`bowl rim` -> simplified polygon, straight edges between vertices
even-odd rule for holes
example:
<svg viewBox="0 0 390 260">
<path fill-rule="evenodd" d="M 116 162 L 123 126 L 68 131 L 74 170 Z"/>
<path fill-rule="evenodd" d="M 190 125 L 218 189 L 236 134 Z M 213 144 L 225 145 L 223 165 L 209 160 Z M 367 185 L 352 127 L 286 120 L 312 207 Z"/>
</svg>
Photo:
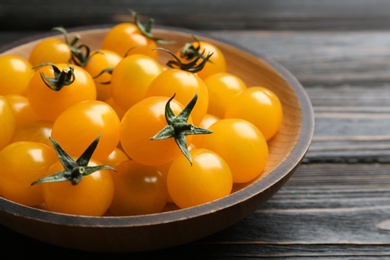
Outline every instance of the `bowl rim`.
<svg viewBox="0 0 390 260">
<path fill-rule="evenodd" d="M 284 161 L 263 178 L 254 182 L 242 189 L 220 199 L 207 203 L 193 207 L 158 213 L 132 216 L 98 216 L 100 217 L 75 215 L 52 212 L 42 209 L 26 206 L 0 197 L 0 211 L 4 211 L 11 215 L 15 215 L 38 221 L 70 226 L 95 227 L 138 227 L 149 225 L 149 226 L 169 223 L 184 220 L 191 218 L 196 218 L 234 206 L 255 196 L 262 192 L 265 192 L 282 179 L 290 172 L 294 171 L 300 164 L 308 150 L 314 133 L 314 112 L 309 97 L 300 82 L 286 69 L 280 64 L 272 59 L 257 51 L 241 45 L 241 44 L 210 35 L 206 32 L 202 31 L 195 31 L 188 29 L 178 27 L 164 26 L 156 26 L 154 30 L 174 30 L 178 32 L 195 34 L 201 37 L 208 38 L 221 43 L 226 44 L 254 56 L 263 61 L 281 75 L 284 80 L 290 85 L 296 95 L 301 111 L 301 127 L 298 138 L 295 145 Z M 59 33 L 47 32 L 25 37 L 7 44 L 0 46 L 0 55 L 4 52 L 23 44 L 36 40 L 40 38 L 58 34 Z M 74 27 L 66 30 L 70 33 L 111 28 L 112 24 L 103 25 Z"/>
</svg>

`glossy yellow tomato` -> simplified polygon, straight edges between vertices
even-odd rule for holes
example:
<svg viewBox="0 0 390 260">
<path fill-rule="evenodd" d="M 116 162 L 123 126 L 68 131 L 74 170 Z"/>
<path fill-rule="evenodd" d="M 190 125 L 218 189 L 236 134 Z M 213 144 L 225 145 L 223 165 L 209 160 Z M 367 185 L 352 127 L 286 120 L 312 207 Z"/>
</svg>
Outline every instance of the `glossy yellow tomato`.
<svg viewBox="0 0 390 260">
<path fill-rule="evenodd" d="M 232 99 L 236 95 L 247 88 L 246 84 L 242 79 L 235 75 L 231 73 L 225 72 L 219 72 L 221 73 L 216 73 L 204 79 L 204 83 L 205 83 L 208 89 L 209 97 L 209 103 L 208 112 L 217 116 L 221 118 L 224 117 L 225 112 L 226 108 Z"/>
<path fill-rule="evenodd" d="M 69 85 L 64 86 L 60 90 L 56 91 L 48 87 L 40 76 L 41 71 L 46 77 L 54 77 L 54 72 L 52 66 L 44 66 L 38 69 L 31 78 L 27 91 L 27 97 L 29 100 L 31 107 L 38 115 L 40 117 L 46 120 L 50 120 L 54 121 L 59 114 L 68 107 L 73 104 L 85 100 L 92 100 L 96 99 L 96 87 L 93 79 L 90 74 L 80 67 L 76 65 L 71 65 L 74 69 L 74 81 Z M 65 63 L 59 64 L 54 64 L 62 71 L 69 71 L 69 65 Z"/>
<path fill-rule="evenodd" d="M 190 53 L 186 52 L 184 48 L 179 49 L 176 54 L 177 57 L 180 57 L 183 62 L 186 63 L 190 62 L 192 60 L 198 55 L 206 56 L 212 53 L 212 55 L 209 62 L 207 62 L 203 69 L 197 73 L 200 78 L 204 79 L 213 74 L 221 72 L 226 72 L 227 67 L 225 57 L 223 53 L 219 47 L 212 43 L 207 41 L 195 41 L 191 43 L 192 46 L 190 50 Z M 200 60 L 198 63 L 202 62 Z M 195 53 L 192 52 L 195 51 Z"/>
<path fill-rule="evenodd" d="M 60 145 L 66 151 L 72 156 L 80 156 L 88 145 L 100 134 L 100 141 L 92 157 L 101 161 L 109 155 L 117 146 L 119 142 L 119 131 L 120 121 L 115 111 L 105 102 L 97 100 L 86 100 L 72 105 L 63 111 L 54 122 L 52 129 L 52 138 L 56 140 Z"/>
<path fill-rule="evenodd" d="M 50 37 L 43 39 L 36 44 L 31 51 L 28 59 L 30 63 L 34 66 L 36 66 L 46 62 L 59 63 L 70 62 L 72 55 L 70 46 L 64 41 L 59 39 Z"/>
<path fill-rule="evenodd" d="M 12 109 L 12 107 L 4 96 L 0 96 L 0 130 L 1 128 L 0 137 L 0 150 L 6 146 L 10 141 L 15 132 L 16 126 L 16 120 L 15 115 Z"/>
<path fill-rule="evenodd" d="M 115 168 L 115 166 L 119 163 L 130 159 L 125 152 L 121 148 L 117 147 L 110 153 L 110 155 L 109 156 L 103 159 L 102 160 L 102 164 L 110 166 Z"/>
<path fill-rule="evenodd" d="M 90 57 L 87 62 L 84 68 L 95 80 L 95 83 L 97 91 L 97 100 L 105 100 L 111 97 L 111 83 L 110 85 L 111 77 L 110 73 L 101 73 L 103 70 L 111 68 L 113 69 L 122 59 L 122 56 L 113 51 L 101 49 L 91 52 Z"/>
<path fill-rule="evenodd" d="M 198 125 L 204 116 L 207 112 L 208 107 L 209 99 L 207 87 L 203 81 L 197 75 L 190 72 L 179 69 L 172 69 L 174 68 L 165 70 L 158 75 L 150 84 L 148 89 L 146 93 L 146 97 L 157 96 L 163 96 L 170 97 L 176 94 L 175 99 L 182 104 L 188 104 L 197 92 L 198 96 L 198 100 L 191 114 L 194 124 Z"/>
<path fill-rule="evenodd" d="M 193 163 L 191 166 L 185 158 L 181 157 L 174 160 L 170 166 L 167 178 L 167 183 L 168 191 L 174 203 L 181 208 L 186 208 L 199 205 L 219 199 L 230 194 L 233 184 L 233 179 L 232 174 L 228 165 L 222 157 L 208 149 L 196 148 L 190 151 L 193 159 Z"/>
<path fill-rule="evenodd" d="M 49 139 L 51 135 L 52 125 L 53 127 L 53 122 L 51 121 L 38 121 L 40 120 L 32 122 L 31 123 L 21 128 L 16 132 L 15 133 L 11 140 L 11 142 L 23 141 L 31 141 L 43 143 L 51 147 L 52 145 Z"/>
<path fill-rule="evenodd" d="M 148 88 L 150 84 L 163 70 L 162 66 L 155 59 L 143 54 L 132 54 L 122 59 L 112 72 L 111 81 L 111 91 L 112 97 L 115 101 L 122 109 L 126 110 L 145 97 Z"/>
<path fill-rule="evenodd" d="M 153 167 L 144 165 L 132 160 L 127 160 L 116 165 L 117 172 L 113 172 L 112 175 L 114 182 L 114 197 L 109 210 L 115 215 L 138 215 L 156 213 L 161 212 L 167 202 L 168 194 L 166 183 L 161 173 Z"/>
<path fill-rule="evenodd" d="M 2 196 L 7 199 L 29 206 L 37 206 L 43 202 L 41 187 L 35 186 L 31 186 L 31 183 L 37 179 L 45 176 L 48 169 L 57 159 L 56 154 L 52 148 L 44 144 L 36 142 L 26 142 L 22 141 L 9 144 L 0 151 L 0 188 Z"/>
<path fill-rule="evenodd" d="M 232 99 L 226 109 L 224 117 L 227 118 L 242 118 L 252 123 L 260 129 L 266 139 L 269 140 L 277 133 L 282 123 L 283 113 L 282 105 L 279 99 L 274 92 L 264 87 L 258 86 L 250 87 L 243 91 Z"/>
<path fill-rule="evenodd" d="M 130 158 L 140 163 L 147 165 L 160 165 L 171 161 L 175 158 L 182 155 L 181 152 L 173 138 L 169 138 L 164 140 L 151 140 L 151 138 L 167 125 L 165 114 L 165 107 L 169 98 L 162 96 L 155 96 L 146 98 L 133 105 L 125 114 L 122 119 L 120 129 L 120 141 L 123 148 Z M 183 105 L 174 99 L 170 103 L 172 111 L 177 115 L 184 109 Z M 187 137 L 187 146 L 190 142 L 192 137 L 191 135 Z M 192 123 L 191 116 L 187 122 Z"/>
<path fill-rule="evenodd" d="M 1 67 L 0 80 L 1 83 L 0 88 L 0 95 L 8 95 L 10 94 L 25 95 L 28 83 L 33 74 L 32 66 L 30 62 L 24 58 L 20 56 L 11 54 L 0 56 L 0 69 Z"/>
<path fill-rule="evenodd" d="M 116 112 L 119 118 L 122 119 L 123 115 L 126 113 L 127 109 L 124 109 L 117 104 L 117 102 L 115 102 L 115 101 L 112 97 L 110 98 L 105 100 L 104 102 L 105 102 L 111 106 Z"/>
<path fill-rule="evenodd" d="M 69 181 L 59 182 L 50 182 L 33 185 L 37 187 L 42 186 L 43 199 L 46 206 L 47 210 L 55 212 L 78 215 L 97 216 L 103 216 L 108 209 L 112 201 L 114 190 L 114 186 L 110 170 L 100 170 L 94 172 L 87 176 L 83 177 L 81 181 L 78 184 L 74 185 Z M 47 171 L 47 176 L 58 172 L 64 169 L 60 161 L 56 161 Z M 102 165 L 97 161 L 91 160 L 88 164 L 88 166 Z"/>
<path fill-rule="evenodd" d="M 155 41 L 147 37 L 139 30 L 135 24 L 131 23 L 119 23 L 111 28 L 107 33 L 104 38 L 102 44 L 102 48 L 105 49 L 112 50 L 118 53 L 120 56 L 125 57 L 128 52 L 131 51 L 131 54 L 144 54 L 149 56 L 155 59 L 158 57 L 158 53 L 152 50 L 157 46 Z"/>
<path fill-rule="evenodd" d="M 234 183 L 244 183 L 252 180 L 261 175 L 264 170 L 268 160 L 268 145 L 265 138 L 258 128 L 248 121 L 241 119 L 221 119 L 210 126 L 209 129 L 214 133 L 207 135 L 202 135 L 201 142 L 199 146 L 211 150 L 215 152 L 225 159 L 231 170 Z"/>
<path fill-rule="evenodd" d="M 22 128 L 36 121 L 41 120 L 41 119 L 32 109 L 30 105 L 30 103 L 27 97 L 23 95 L 18 95 L 14 94 L 12 95 L 5 95 L 4 97 L 8 102 L 10 104 L 13 111 L 15 115 L 16 123 L 16 127 L 15 132 L 19 131 Z"/>
</svg>

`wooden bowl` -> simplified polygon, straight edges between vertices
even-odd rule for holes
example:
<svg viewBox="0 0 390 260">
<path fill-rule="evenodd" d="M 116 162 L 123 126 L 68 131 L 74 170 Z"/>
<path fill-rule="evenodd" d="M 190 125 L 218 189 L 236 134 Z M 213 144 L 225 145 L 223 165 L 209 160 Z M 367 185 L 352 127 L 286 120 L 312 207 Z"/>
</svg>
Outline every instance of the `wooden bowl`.
<svg viewBox="0 0 390 260">
<path fill-rule="evenodd" d="M 68 248 L 99 252 L 128 252 L 145 251 L 165 248 L 190 242 L 210 235 L 228 227 L 245 217 L 266 201 L 279 190 L 298 167 L 310 145 L 314 129 L 314 117 L 312 108 L 309 98 L 300 84 L 289 72 L 277 63 L 241 47 L 234 43 L 228 43 L 191 31 L 174 28 L 161 27 L 154 29 L 154 34 L 177 42 L 168 48 L 174 50 L 193 40 L 193 35 L 216 44 L 225 54 L 229 72 L 236 74 L 244 80 L 248 86 L 262 85 L 274 91 L 281 100 L 284 112 L 282 124 L 280 130 L 274 138 L 269 141 L 269 162 L 262 176 L 247 184 L 235 187 L 235 191 L 230 195 L 221 199 L 202 205 L 185 209 L 166 210 L 162 213 L 138 216 L 112 217 L 114 216 L 91 217 L 60 214 L 21 205 L 0 197 L 0 220 L 1 224 L 15 231 L 38 240 Z M 81 37 L 80 42 L 88 44 L 92 49 L 99 48 L 103 37 L 110 27 L 103 26 L 98 28 L 70 30 L 70 37 L 77 32 Z M 22 44 L 8 46 L 0 50 L 3 54 L 12 53 L 27 57 L 30 50 L 42 37 L 54 37 L 53 33 L 33 39 L 29 39 Z M 160 52 L 161 61 L 166 62 L 169 57 Z M 63 39 L 62 35 L 54 36 Z"/>
</svg>

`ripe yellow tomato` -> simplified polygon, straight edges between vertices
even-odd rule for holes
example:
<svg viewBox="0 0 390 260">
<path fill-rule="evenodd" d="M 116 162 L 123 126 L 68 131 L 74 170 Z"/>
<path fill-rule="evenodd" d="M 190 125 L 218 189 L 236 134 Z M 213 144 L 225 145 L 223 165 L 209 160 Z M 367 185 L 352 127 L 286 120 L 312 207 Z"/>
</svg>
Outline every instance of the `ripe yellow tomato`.
<svg viewBox="0 0 390 260">
<path fill-rule="evenodd" d="M 216 73 L 204 79 L 204 83 L 205 83 L 208 89 L 209 97 L 209 103 L 208 112 L 217 116 L 221 118 L 224 117 L 225 112 L 226 108 L 232 99 L 236 95 L 247 88 L 246 84 L 242 79 L 235 75 L 231 73 L 225 72 L 219 72 L 221 73 Z"/>
<path fill-rule="evenodd" d="M 126 110 L 145 97 L 148 88 L 150 84 L 163 70 L 162 66 L 155 59 L 143 54 L 132 54 L 122 59 L 114 69 L 112 72 L 111 81 L 111 92 L 113 100 L 123 109 Z"/>
<path fill-rule="evenodd" d="M 78 215 L 95 216 L 101 216 L 105 214 L 109 207 L 112 201 L 114 190 L 114 186 L 110 171 L 108 170 L 98 170 L 87 176 L 84 176 L 78 184 L 74 185 L 69 181 L 59 182 L 50 182 L 33 185 L 37 187 L 42 186 L 42 192 L 44 203 L 46 204 L 47 210 L 55 212 Z M 59 160 L 49 167 L 47 171 L 46 176 L 62 171 L 64 169 Z M 88 166 L 94 166 L 101 165 L 101 163 L 92 159 L 88 164 Z"/>
<path fill-rule="evenodd" d="M 0 95 L 8 95 L 10 94 L 25 95 L 28 83 L 33 74 L 32 66 L 30 62 L 24 58 L 17 55 L 11 54 L 0 56 L 0 69 L 1 67 L 0 80 L 1 83 L 0 88 Z"/>
<path fill-rule="evenodd" d="M 35 45 L 31 51 L 28 59 L 30 63 L 34 66 L 36 66 L 46 62 L 59 63 L 70 62 L 72 57 L 71 48 L 67 43 L 60 39 L 54 38 L 49 37 L 41 40 Z"/>
<path fill-rule="evenodd" d="M 46 120 L 54 121 L 59 114 L 68 107 L 73 104 L 85 100 L 92 100 L 96 99 L 96 87 L 93 79 L 90 74 L 80 67 L 76 65 L 71 65 L 74 69 L 74 81 L 69 85 L 64 86 L 60 90 L 56 91 L 47 86 L 41 77 L 41 73 L 50 78 L 54 77 L 54 71 L 52 66 L 44 66 L 40 68 L 35 72 L 30 81 L 27 90 L 27 97 L 29 100 L 31 108 L 36 112 L 38 116 Z M 69 65 L 65 63 L 55 64 L 55 66 L 62 71 L 69 71 Z"/>
<path fill-rule="evenodd" d="M 155 135 L 167 125 L 165 114 L 165 107 L 169 98 L 162 96 L 154 96 L 143 99 L 131 107 L 125 114 L 122 119 L 120 129 L 120 141 L 123 148 L 130 158 L 142 164 L 155 166 L 166 163 L 181 155 L 181 151 L 173 138 L 170 138 L 162 140 L 150 140 Z M 183 110 L 184 106 L 173 98 L 170 105 L 173 112 L 177 115 Z M 187 147 L 193 137 L 191 135 L 187 137 Z M 188 123 L 192 123 L 192 120 L 190 116 Z"/>
<path fill-rule="evenodd" d="M 11 142 L 23 141 L 31 141 L 43 143 L 51 147 L 52 145 L 49 139 L 50 138 L 51 134 L 53 123 L 52 121 L 41 121 L 37 120 L 39 121 L 34 121 L 18 130 L 13 136 L 11 140 Z"/>
<path fill-rule="evenodd" d="M 123 59 L 120 55 L 113 51 L 101 49 L 91 52 L 90 57 L 84 67 L 85 70 L 95 79 L 95 83 L 97 91 L 97 100 L 105 100 L 111 97 L 111 83 L 110 85 L 111 77 L 111 73 L 100 73 L 106 69 L 112 69 Z"/>
<path fill-rule="evenodd" d="M 30 105 L 29 101 L 27 97 L 23 95 L 18 95 L 15 94 L 11 95 L 5 95 L 4 97 L 8 102 L 10 104 L 15 116 L 16 122 L 16 127 L 15 132 L 19 131 L 22 128 L 36 121 L 41 120 L 41 119 L 32 109 Z"/>
<path fill-rule="evenodd" d="M 268 160 L 268 145 L 265 138 L 258 128 L 248 121 L 241 119 L 222 119 L 210 125 L 209 129 L 214 133 L 207 135 L 202 135 L 199 147 L 205 148 L 213 151 L 220 155 L 226 161 L 230 168 L 233 176 L 233 183 L 245 183 L 250 181 L 261 175 L 264 170 Z"/>
<path fill-rule="evenodd" d="M 201 148 L 199 149 L 195 148 L 190 151 L 193 161 L 192 165 L 183 157 L 179 157 L 174 160 L 170 166 L 167 177 L 167 183 L 168 191 L 173 202 L 181 208 L 186 208 L 199 205 L 205 203 L 224 197 L 230 194 L 233 184 L 233 179 L 232 174 L 228 165 L 223 158 L 216 153 L 210 150 Z"/>
<path fill-rule="evenodd" d="M 191 114 L 192 119 L 195 125 L 198 125 L 204 116 L 207 112 L 209 100 L 208 92 L 207 87 L 201 78 L 200 78 L 195 74 L 184 70 L 171 68 L 163 71 L 151 82 L 148 89 L 146 93 L 146 97 L 157 96 L 162 96 L 171 97 L 175 94 L 175 99 L 182 104 L 188 104 L 192 99 L 197 92 L 198 95 L 198 101 Z"/>
<path fill-rule="evenodd" d="M 0 96 L 0 127 L 1 131 L 0 138 L 0 150 L 6 146 L 10 141 L 15 132 L 16 126 L 16 118 L 14 113 L 12 109 L 12 107 L 4 96 Z"/>
<path fill-rule="evenodd" d="M 42 143 L 26 141 L 22 141 L 20 142 L 15 142 L 8 145 L 0 151 L 0 188 L 2 196 L 7 199 L 29 206 L 36 206 L 44 202 L 43 201 L 41 186 L 31 186 L 31 183 L 37 179 L 44 176 L 51 165 L 58 159 L 54 150 L 50 147 Z"/>
<path fill-rule="evenodd" d="M 130 54 L 145 54 L 157 60 L 158 55 L 157 52 L 152 50 L 157 46 L 155 41 L 143 35 L 136 25 L 132 23 L 121 23 L 114 26 L 108 31 L 103 40 L 102 44 L 102 48 L 114 51 L 118 53 L 121 57 L 125 57 L 127 53 L 131 50 Z"/>
<path fill-rule="evenodd" d="M 257 126 L 267 140 L 270 140 L 278 131 L 282 123 L 283 113 L 282 105 L 279 99 L 274 92 L 264 87 L 258 86 L 250 87 L 236 95 L 230 102 L 226 109 L 224 117 L 227 118 L 242 118 L 252 123 Z"/>
<path fill-rule="evenodd" d="M 54 122 L 52 129 L 52 138 L 58 142 L 60 146 L 72 156 L 80 156 L 92 141 L 100 134 L 100 141 L 92 157 L 100 161 L 106 158 L 117 146 L 119 142 L 119 133 L 120 121 L 115 111 L 105 102 L 97 100 L 86 100 L 72 105 L 63 111 Z"/>
<path fill-rule="evenodd" d="M 153 167 L 144 165 L 132 160 L 126 160 L 116 165 L 117 172 L 113 172 L 112 175 L 114 182 L 114 197 L 109 211 L 116 215 L 138 215 L 156 213 L 161 212 L 167 202 L 168 194 L 166 183 L 164 178 L 160 172 Z"/>
</svg>

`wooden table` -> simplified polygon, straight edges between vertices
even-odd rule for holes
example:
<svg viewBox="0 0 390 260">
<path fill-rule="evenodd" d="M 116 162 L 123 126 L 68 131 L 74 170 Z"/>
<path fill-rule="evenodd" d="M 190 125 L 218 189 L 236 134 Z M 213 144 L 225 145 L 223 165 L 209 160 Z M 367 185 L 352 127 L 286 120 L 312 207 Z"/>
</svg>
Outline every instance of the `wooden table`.
<svg viewBox="0 0 390 260">
<path fill-rule="evenodd" d="M 200 1 L 184 4 L 178 1 L 128 1 L 130 7 L 143 14 L 155 17 L 157 23 L 195 29 L 219 38 L 234 41 L 276 60 L 295 75 L 310 96 L 315 113 L 316 127 L 312 144 L 302 164 L 288 182 L 274 197 L 243 220 L 222 232 L 189 244 L 156 252 L 114 255 L 117 259 L 168 258 L 173 257 L 203 259 L 222 257 L 231 259 L 248 258 L 305 259 L 390 259 L 390 129 L 390 2 L 384 0 L 364 1 L 354 0 L 306 1 L 302 0 L 254 1 Z M 82 0 L 77 6 L 45 7 L 44 11 L 38 11 L 39 5 L 44 6 L 44 1 L 14 1 L 8 4 L 0 4 L 0 44 L 4 44 L 58 25 L 75 26 L 118 21 L 126 17 L 125 0 L 105 7 L 104 1 L 96 1 L 95 8 L 85 8 L 86 16 L 77 20 L 82 9 Z M 27 238 L 4 227 L 0 227 L 2 239 L 0 246 L 3 255 L 17 255 L 21 253 L 31 256 L 52 255 L 57 254 L 64 257 L 97 257 L 94 253 L 80 252 L 52 246 Z M 69 16 L 59 12 L 58 9 L 72 11 Z M 27 3 L 35 2 L 35 7 L 30 9 Z M 172 11 L 183 11 L 172 16 Z M 18 3 L 20 10 L 13 10 Z"/>
</svg>

